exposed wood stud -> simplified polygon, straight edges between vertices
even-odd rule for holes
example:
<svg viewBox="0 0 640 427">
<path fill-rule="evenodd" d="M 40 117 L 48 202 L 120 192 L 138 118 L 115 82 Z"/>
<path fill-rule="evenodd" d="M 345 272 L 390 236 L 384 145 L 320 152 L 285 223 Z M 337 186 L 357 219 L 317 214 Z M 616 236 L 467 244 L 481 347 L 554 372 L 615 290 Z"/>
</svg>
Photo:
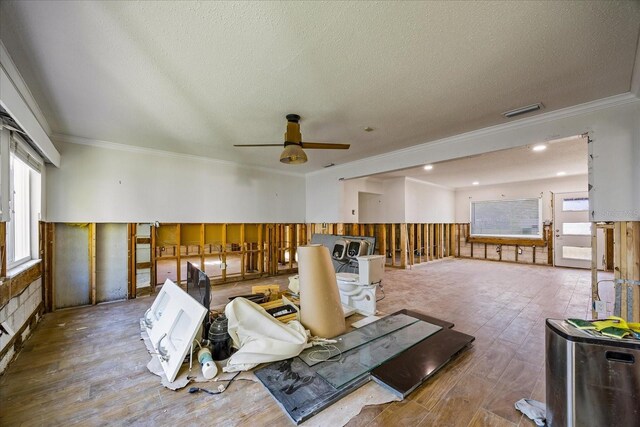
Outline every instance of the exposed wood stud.
<svg viewBox="0 0 640 427">
<path fill-rule="evenodd" d="M 400 245 L 401 249 L 400 256 L 400 268 L 406 268 L 407 264 L 407 244 L 408 240 L 407 231 L 407 224 L 400 224 Z"/>
<path fill-rule="evenodd" d="M 96 284 L 96 223 L 89 223 L 89 270 L 90 292 L 90 301 L 92 305 L 95 305 L 97 300 L 96 295 L 97 295 Z"/>
<path fill-rule="evenodd" d="M 598 285 L 597 256 L 597 226 L 595 222 L 591 222 L 591 271 L 592 303 L 592 319 L 598 318 L 598 314 L 595 308 L 595 301 L 599 300 Z"/>
</svg>

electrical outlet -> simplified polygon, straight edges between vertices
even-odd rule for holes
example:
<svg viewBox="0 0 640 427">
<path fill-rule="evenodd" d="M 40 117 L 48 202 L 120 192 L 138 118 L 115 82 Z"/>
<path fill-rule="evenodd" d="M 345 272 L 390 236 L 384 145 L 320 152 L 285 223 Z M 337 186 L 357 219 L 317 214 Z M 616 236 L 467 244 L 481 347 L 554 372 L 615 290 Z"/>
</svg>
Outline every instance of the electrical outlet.
<svg viewBox="0 0 640 427">
<path fill-rule="evenodd" d="M 606 302 L 604 301 L 595 301 L 595 311 L 599 313 L 603 313 L 603 315 L 606 311 Z"/>
</svg>

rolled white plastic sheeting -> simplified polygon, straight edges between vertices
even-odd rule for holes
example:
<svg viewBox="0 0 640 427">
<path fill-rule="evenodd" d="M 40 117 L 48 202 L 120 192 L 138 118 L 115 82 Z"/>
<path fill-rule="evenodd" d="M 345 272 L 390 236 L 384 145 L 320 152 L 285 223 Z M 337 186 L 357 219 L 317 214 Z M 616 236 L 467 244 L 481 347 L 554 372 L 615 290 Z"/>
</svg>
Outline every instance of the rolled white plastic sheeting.
<svg viewBox="0 0 640 427">
<path fill-rule="evenodd" d="M 238 350 L 229 358 L 223 372 L 229 372 L 246 371 L 262 363 L 282 360 L 297 356 L 307 345 L 309 337 L 308 332 L 301 323 L 295 320 L 285 324 L 278 321 L 258 305 L 244 298 L 235 298 L 225 307 L 225 314 L 228 319 L 228 332 L 233 341 L 234 345 Z"/>
</svg>

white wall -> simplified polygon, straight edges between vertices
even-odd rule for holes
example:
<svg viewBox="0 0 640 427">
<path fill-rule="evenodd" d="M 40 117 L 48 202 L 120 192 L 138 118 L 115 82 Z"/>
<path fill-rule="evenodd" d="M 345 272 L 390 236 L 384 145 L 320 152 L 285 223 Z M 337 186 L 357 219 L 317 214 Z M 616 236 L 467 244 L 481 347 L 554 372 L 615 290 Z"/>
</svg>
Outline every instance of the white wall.
<svg viewBox="0 0 640 427">
<path fill-rule="evenodd" d="M 451 223 L 455 222 L 455 194 L 453 190 L 444 187 L 413 179 L 407 177 L 405 185 L 405 222 L 410 223 Z"/>
<path fill-rule="evenodd" d="M 303 176 L 260 170 L 211 160 L 154 151 L 114 149 L 59 142 L 62 157 L 60 169 L 48 165 L 46 183 L 47 221 L 54 222 L 305 222 L 305 180 Z"/>
<path fill-rule="evenodd" d="M 587 191 L 588 184 L 586 175 L 579 175 L 547 179 L 526 181 L 506 184 L 474 187 L 455 190 L 455 222 L 462 223 L 468 223 L 470 220 L 470 201 L 478 201 L 529 198 L 539 198 L 542 194 L 543 204 L 543 208 L 542 217 L 543 221 L 552 220 L 552 214 L 551 205 L 552 193 Z"/>
<path fill-rule="evenodd" d="M 589 148 L 593 158 L 590 177 L 592 209 L 595 213 L 594 220 L 640 220 L 640 188 L 637 184 L 640 176 L 637 166 L 640 162 L 640 100 L 630 93 L 516 121 L 508 124 L 484 129 L 365 159 L 307 174 L 307 221 L 312 222 L 343 222 L 342 195 L 339 179 L 365 176 L 386 171 L 395 170 L 498 150 L 528 145 L 545 141 L 589 132 L 594 141 Z"/>
<path fill-rule="evenodd" d="M 399 178 L 383 180 L 383 195 L 382 200 L 384 215 L 382 223 L 405 223 L 405 182 L 406 178 L 401 177 Z"/>
<path fill-rule="evenodd" d="M 383 190 L 382 181 L 374 178 L 367 178 L 355 179 L 342 182 L 342 197 L 343 195 L 342 207 L 344 222 L 355 223 L 360 222 L 359 197 L 359 192 L 382 194 Z"/>
<path fill-rule="evenodd" d="M 384 213 L 383 198 L 382 194 L 363 192 L 359 192 L 358 195 L 358 223 L 363 223 L 367 224 L 376 223 L 384 223 Z"/>
</svg>

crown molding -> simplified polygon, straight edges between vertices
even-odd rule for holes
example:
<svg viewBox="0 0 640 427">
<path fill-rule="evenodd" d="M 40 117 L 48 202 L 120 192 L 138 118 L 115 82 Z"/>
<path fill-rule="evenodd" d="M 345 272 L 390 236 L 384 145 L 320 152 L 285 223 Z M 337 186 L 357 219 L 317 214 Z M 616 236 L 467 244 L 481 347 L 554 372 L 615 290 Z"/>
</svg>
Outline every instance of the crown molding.
<svg viewBox="0 0 640 427">
<path fill-rule="evenodd" d="M 151 155 L 170 158 L 176 158 L 188 160 L 195 160 L 214 164 L 234 167 L 244 169 L 248 169 L 288 176 L 305 177 L 303 173 L 290 172 L 258 166 L 254 166 L 223 160 L 207 157 L 162 150 L 151 148 L 135 146 L 107 141 L 62 134 L 57 133 L 52 135 L 52 139 L 57 142 L 68 143 L 112 150 Z"/>
<path fill-rule="evenodd" d="M 47 135 L 51 135 L 51 128 L 43 113 L 39 107 L 23 78 L 8 52 L 2 40 L 0 40 L 0 64 L 5 71 L 34 116 Z"/>
<path fill-rule="evenodd" d="M 482 137 L 497 135 L 504 132 L 517 130 L 528 127 L 591 113 L 606 109 L 622 106 L 635 103 L 640 103 L 640 99 L 631 92 L 621 94 L 545 113 L 539 114 L 533 117 L 519 119 L 508 123 L 496 125 L 424 143 L 378 155 L 357 160 L 339 165 L 331 169 L 333 173 L 340 171 L 344 171 L 369 162 L 390 159 L 398 155 L 410 155 L 414 153 L 419 154 L 424 148 L 472 140 Z M 307 173 L 308 176 L 318 175 L 327 171 L 320 170 Z M 359 178 L 363 176 L 353 176 L 344 179 Z"/>
</svg>

